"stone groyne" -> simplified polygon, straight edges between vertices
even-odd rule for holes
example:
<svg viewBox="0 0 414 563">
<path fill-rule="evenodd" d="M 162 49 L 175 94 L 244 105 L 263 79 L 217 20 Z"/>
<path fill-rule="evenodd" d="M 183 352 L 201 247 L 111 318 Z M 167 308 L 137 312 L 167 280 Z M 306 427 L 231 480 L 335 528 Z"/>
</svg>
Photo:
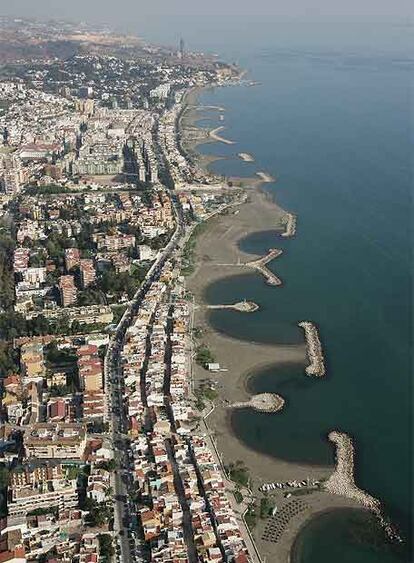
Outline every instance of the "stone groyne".
<svg viewBox="0 0 414 563">
<path fill-rule="evenodd" d="M 209 309 L 229 309 L 244 313 L 250 313 L 259 310 L 259 305 L 251 301 L 242 301 L 234 304 L 212 305 L 207 305 L 206 308 Z"/>
<path fill-rule="evenodd" d="M 336 431 L 329 432 L 328 438 L 336 447 L 336 468 L 334 472 L 324 484 L 324 488 L 330 492 L 341 495 L 356 501 L 374 512 L 378 512 L 380 508 L 380 502 L 370 495 L 356 486 L 354 478 L 354 449 L 352 440 L 347 434 Z"/>
<path fill-rule="evenodd" d="M 285 230 L 286 231 L 281 234 L 282 237 L 289 238 L 294 237 L 296 233 L 296 227 L 297 219 L 296 215 L 295 215 L 291 213 L 287 213 L 287 218 L 286 223 Z"/>
<path fill-rule="evenodd" d="M 230 267 L 245 267 L 254 269 L 261 273 L 265 279 L 266 283 L 273 286 L 279 286 L 283 284 L 279 277 L 266 267 L 268 263 L 282 254 L 282 249 L 269 249 L 268 254 L 258 259 L 247 262 L 228 263 L 220 263 L 216 264 L 217 266 Z"/>
<path fill-rule="evenodd" d="M 246 266 L 257 270 L 263 275 L 265 279 L 267 284 L 274 286 L 279 286 L 283 284 L 280 278 L 269 269 L 267 267 L 268 263 L 282 254 L 282 249 L 269 249 L 268 254 L 260 259 L 245 263 Z"/>
<path fill-rule="evenodd" d="M 319 377 L 323 377 L 326 373 L 325 369 L 323 352 L 317 328 L 312 322 L 307 321 L 303 321 L 298 324 L 304 331 L 306 339 L 308 356 L 310 363 L 305 369 L 307 375 Z"/>
<path fill-rule="evenodd" d="M 239 158 L 242 160 L 246 162 L 254 162 L 254 157 L 248 153 L 240 152 L 242 153 L 238 153 Z"/>
<path fill-rule="evenodd" d="M 285 402 L 284 398 L 277 394 L 271 393 L 262 393 L 252 396 L 249 401 L 234 403 L 229 405 L 229 408 L 252 408 L 255 410 L 260 412 L 273 413 L 280 411 L 284 406 Z"/>
<path fill-rule="evenodd" d="M 354 468 L 354 447 L 352 438 L 345 433 L 337 431 L 333 431 L 329 433 L 328 438 L 336 447 L 336 468 L 334 472 L 323 485 L 324 489 L 331 493 L 341 495 L 355 501 L 373 513 L 379 520 L 387 535 L 390 540 L 401 542 L 402 540 L 395 528 L 389 520 L 384 514 L 382 510 L 380 501 L 355 485 Z"/>
<path fill-rule="evenodd" d="M 221 126 L 214 129 L 210 131 L 209 136 L 216 141 L 219 142 L 229 145 L 231 145 L 235 144 L 235 142 L 231 140 L 225 138 L 220 135 L 220 133 L 226 128 L 223 126 Z"/>
<path fill-rule="evenodd" d="M 256 175 L 265 183 L 269 183 L 274 182 L 277 180 L 274 178 L 269 174 L 265 172 L 261 171 L 257 172 L 256 171 Z"/>
</svg>

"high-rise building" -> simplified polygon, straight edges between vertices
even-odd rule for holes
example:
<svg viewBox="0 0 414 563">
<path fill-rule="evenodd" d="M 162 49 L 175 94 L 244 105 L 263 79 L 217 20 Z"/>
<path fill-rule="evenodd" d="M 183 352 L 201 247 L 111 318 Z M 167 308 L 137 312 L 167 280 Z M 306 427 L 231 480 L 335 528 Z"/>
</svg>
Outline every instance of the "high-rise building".
<svg viewBox="0 0 414 563">
<path fill-rule="evenodd" d="M 183 59 L 185 54 L 185 46 L 184 39 L 182 38 L 180 39 L 179 50 L 179 58 Z"/>
<path fill-rule="evenodd" d="M 79 249 L 75 248 L 67 248 L 69 249 L 65 249 L 65 263 L 66 271 L 69 271 L 76 266 L 78 266 L 80 262 L 80 254 Z"/>
<path fill-rule="evenodd" d="M 103 386 L 103 382 L 102 363 L 98 354 L 98 348 L 93 345 L 86 345 L 78 348 L 77 352 L 78 360 L 79 377 L 81 389 L 87 392 L 96 392 L 102 390 Z"/>
<path fill-rule="evenodd" d="M 59 286 L 60 298 L 62 306 L 65 307 L 69 306 L 75 303 L 77 295 L 77 290 L 74 281 L 74 277 L 71 275 L 64 275 L 59 278 Z"/>
<path fill-rule="evenodd" d="M 79 264 L 80 268 L 80 279 L 82 288 L 85 288 L 94 283 L 96 278 L 96 274 L 94 265 L 92 259 L 81 259 Z"/>
<path fill-rule="evenodd" d="M 27 178 L 27 173 L 21 164 L 20 160 L 18 158 L 5 154 L 7 155 L 0 156 L 0 188 L 7 194 L 14 194 L 18 192 L 20 188 Z"/>
</svg>

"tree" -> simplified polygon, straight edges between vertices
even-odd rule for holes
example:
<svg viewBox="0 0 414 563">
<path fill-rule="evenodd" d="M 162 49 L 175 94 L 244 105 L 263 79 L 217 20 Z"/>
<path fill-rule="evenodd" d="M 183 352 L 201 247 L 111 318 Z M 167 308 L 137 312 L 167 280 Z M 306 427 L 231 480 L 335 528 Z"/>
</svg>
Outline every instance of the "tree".
<svg viewBox="0 0 414 563">
<path fill-rule="evenodd" d="M 9 343 L 4 341 L 0 341 L 0 373 L 6 375 L 13 373 L 18 371 L 18 364 L 15 357 L 12 345 Z"/>
<path fill-rule="evenodd" d="M 205 369 L 209 363 L 214 363 L 215 359 L 209 348 L 206 345 L 202 344 L 197 348 L 196 355 L 196 362 L 200 365 L 202 365 Z"/>
<path fill-rule="evenodd" d="M 100 556 L 106 561 L 110 561 L 115 553 L 113 545 L 112 537 L 108 534 L 98 534 L 98 538 L 100 550 Z"/>
<path fill-rule="evenodd" d="M 80 321 L 74 320 L 71 326 L 72 334 L 78 334 L 80 331 L 81 333 L 81 323 L 79 322 Z"/>
<path fill-rule="evenodd" d="M 30 185 L 25 188 L 25 193 L 29 195 L 48 195 L 64 193 L 71 191 L 67 188 L 59 185 L 50 184 L 45 186 Z"/>
<path fill-rule="evenodd" d="M 3 465 L 0 465 L 0 490 L 7 488 L 9 480 L 9 472 L 8 468 Z"/>
<path fill-rule="evenodd" d="M 247 487 L 249 483 L 249 474 L 247 469 L 242 461 L 239 460 L 234 463 L 229 463 L 227 469 L 230 479 L 239 485 L 243 487 Z"/>
<path fill-rule="evenodd" d="M 102 526 L 109 521 L 112 517 L 113 513 L 112 506 L 107 502 L 103 502 L 99 503 L 95 500 L 91 498 L 87 497 L 84 504 L 84 509 L 88 511 L 88 514 L 85 520 L 86 524 L 91 527 Z"/>
<path fill-rule="evenodd" d="M 62 397 L 67 395 L 71 393 L 71 389 L 69 386 L 65 385 L 53 385 L 49 390 L 50 396 L 53 397 Z"/>
<path fill-rule="evenodd" d="M 42 249 L 41 251 L 32 253 L 30 256 L 29 266 L 32 267 L 44 267 L 45 265 L 45 257 L 43 253 L 44 252 Z"/>
<path fill-rule="evenodd" d="M 6 312 L 0 315 L 0 340 L 11 340 L 17 337 L 23 336 L 27 334 L 27 323 L 24 317 L 19 313 L 12 312 Z"/>
<path fill-rule="evenodd" d="M 7 310 L 12 307 L 14 300 L 14 280 L 12 267 L 13 261 L 13 255 L 15 247 L 15 242 L 11 235 L 11 233 L 13 226 L 2 220 L 0 223 L 0 308 Z"/>
<path fill-rule="evenodd" d="M 256 508 L 254 504 L 249 505 L 249 506 L 245 515 L 245 520 L 247 525 L 251 530 L 255 527 L 257 523 L 257 519 Z"/>
<path fill-rule="evenodd" d="M 53 326 L 54 333 L 57 334 L 61 334 L 65 335 L 70 333 L 70 324 L 68 314 L 64 314 L 64 315 L 58 317 Z"/>
<path fill-rule="evenodd" d="M 94 421 L 87 424 L 87 430 L 89 434 L 98 434 L 107 433 L 109 429 L 109 422 L 104 422 L 100 420 L 94 420 Z"/>
<path fill-rule="evenodd" d="M 113 498 L 114 492 L 113 487 L 109 486 L 111 487 L 107 487 L 107 489 L 105 491 L 105 496 L 106 500 L 111 500 Z"/>
<path fill-rule="evenodd" d="M 113 459 L 112 459 L 108 461 L 102 461 L 97 463 L 96 466 L 97 468 L 105 470 L 109 472 L 113 471 L 117 468 L 117 464 L 115 460 Z"/>
<path fill-rule="evenodd" d="M 30 321 L 29 320 L 30 331 L 35 335 L 44 335 L 49 334 L 51 330 L 50 327 L 49 321 L 43 316 L 45 315 L 39 315 Z"/>
<path fill-rule="evenodd" d="M 78 292 L 77 297 L 77 302 L 78 306 L 85 306 L 97 304 L 105 304 L 106 300 L 105 296 L 100 289 L 87 288 L 87 289 Z"/>
</svg>

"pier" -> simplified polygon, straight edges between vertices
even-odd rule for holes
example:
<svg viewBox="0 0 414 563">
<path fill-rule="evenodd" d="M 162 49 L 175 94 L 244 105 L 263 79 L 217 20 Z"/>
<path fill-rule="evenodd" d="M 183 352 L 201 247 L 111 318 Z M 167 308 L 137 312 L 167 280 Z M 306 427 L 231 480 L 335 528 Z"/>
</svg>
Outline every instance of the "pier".
<svg viewBox="0 0 414 563">
<path fill-rule="evenodd" d="M 310 364 L 304 369 L 307 375 L 319 377 L 323 377 L 326 373 L 325 369 L 323 352 L 317 328 L 314 323 L 307 321 L 302 321 L 297 325 L 304 329 L 307 346 L 307 351 Z"/>
<path fill-rule="evenodd" d="M 259 309 L 259 305 L 253 302 L 249 301 L 241 301 L 243 302 L 238 302 L 234 304 L 210 305 L 206 306 L 207 309 L 229 309 L 245 313 L 249 313 L 257 311 Z"/>
<path fill-rule="evenodd" d="M 278 286 L 282 285 L 282 281 L 271 271 L 267 268 L 267 264 L 272 260 L 276 258 L 282 254 L 282 249 L 270 249 L 267 255 L 259 259 L 245 264 L 248 267 L 255 269 L 261 273 L 265 278 L 266 282 L 270 285 L 274 286 Z"/>
<path fill-rule="evenodd" d="M 294 237 L 296 233 L 296 227 L 297 219 L 296 215 L 295 215 L 291 213 L 287 213 L 287 217 L 285 229 L 285 232 L 281 234 L 282 237 L 289 238 Z"/>
<path fill-rule="evenodd" d="M 235 142 L 227 139 L 218 134 L 225 129 L 224 125 L 219 127 L 210 131 L 209 136 L 215 140 L 216 141 L 221 142 L 228 145 L 232 145 L 236 143 Z"/>
<path fill-rule="evenodd" d="M 273 413 L 280 411 L 283 407 L 285 403 L 284 398 L 279 395 L 272 393 L 262 393 L 253 396 L 249 401 L 235 403 L 228 405 L 228 408 L 252 408 L 255 410 L 260 412 Z"/>
<path fill-rule="evenodd" d="M 231 264 L 232 263 L 224 263 L 216 264 L 217 266 L 234 267 L 245 267 L 254 269 L 260 272 L 264 277 L 267 284 L 274 286 L 279 286 L 283 284 L 280 278 L 270 270 L 267 268 L 267 264 L 274 259 L 281 255 L 283 251 L 280 249 L 269 249 L 268 254 L 256 260 L 248 262 L 239 262 Z"/>
<path fill-rule="evenodd" d="M 196 111 L 214 110 L 222 112 L 226 112 L 226 108 L 220 106 L 210 105 L 187 105 L 186 107 L 189 109 Z"/>
</svg>

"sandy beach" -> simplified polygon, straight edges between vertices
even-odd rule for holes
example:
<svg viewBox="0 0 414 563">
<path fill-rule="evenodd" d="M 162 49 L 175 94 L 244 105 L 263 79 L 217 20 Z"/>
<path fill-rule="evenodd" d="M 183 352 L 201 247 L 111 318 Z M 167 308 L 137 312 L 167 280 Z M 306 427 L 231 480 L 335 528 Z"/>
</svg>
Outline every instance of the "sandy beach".
<svg viewBox="0 0 414 563">
<path fill-rule="evenodd" d="M 279 363 L 306 361 L 306 343 L 288 346 L 262 344 L 243 341 L 228 337 L 213 330 L 208 321 L 209 313 L 205 308 L 204 297 L 206 287 L 218 280 L 230 276 L 245 274 L 252 275 L 252 270 L 240 265 L 262 257 L 239 250 L 238 244 L 240 240 L 254 232 L 275 230 L 275 245 L 277 249 L 278 235 L 284 231 L 288 213 L 278 206 L 269 193 L 262 189 L 263 179 L 232 178 L 234 185 L 241 185 L 246 189 L 247 201 L 224 215 L 217 216 L 209 220 L 203 233 L 198 237 L 196 247 L 195 272 L 187 279 L 187 286 L 195 298 L 194 325 L 202 335 L 198 339 L 211 349 L 217 361 L 227 372 L 211 373 L 194 363 L 194 383 L 196 388 L 201 382 L 211 381 L 220 393 L 206 420 L 207 427 L 225 465 L 242 459 L 251 477 L 251 487 L 257 508 L 263 494 L 257 488 L 266 482 L 309 479 L 326 480 L 332 473 L 334 466 L 314 466 L 289 462 L 256 452 L 241 442 L 233 432 L 231 424 L 231 411 L 228 407 L 228 403 L 248 400 L 250 396 L 247 389 L 248 378 L 259 369 Z M 282 490 L 271 491 L 270 496 L 279 509 L 276 515 L 267 519 L 258 518 L 252 534 L 261 558 L 282 563 L 291 561 L 291 550 L 300 528 L 317 513 L 340 508 L 357 507 L 356 503 L 341 496 L 317 490 L 299 497 L 286 498 Z M 187 142 L 196 156 L 195 147 L 210 140 L 204 134 L 199 135 L 192 147 L 187 133 Z M 186 127 L 194 127 L 195 112 L 188 112 Z M 269 540 L 272 525 L 280 532 L 277 541 Z M 248 322 L 248 313 L 239 313 L 242 322 Z M 247 507 L 244 501 L 239 508 L 239 518 Z M 198 160 L 200 165 L 207 166 L 204 160 Z M 283 412 L 267 416 L 283 416 Z M 284 291 L 281 287 L 274 291 Z"/>
<path fill-rule="evenodd" d="M 224 465 L 242 460 L 249 473 L 251 492 L 240 504 L 232 503 L 240 521 L 249 503 L 254 503 L 257 514 L 260 510 L 260 500 L 264 495 L 258 489 L 264 482 L 285 482 L 289 480 L 326 480 L 333 474 L 334 466 L 317 466 L 290 462 L 254 451 L 241 442 L 233 431 L 229 404 L 250 399 L 247 383 L 250 376 L 265 367 L 290 362 L 307 362 L 306 341 L 298 345 L 272 345 L 238 340 L 219 333 L 209 325 L 209 312 L 206 306 L 205 293 L 207 287 L 218 280 L 235 275 L 262 275 L 242 265 L 263 257 L 242 251 L 237 244 L 245 237 L 256 232 L 275 230 L 274 248 L 278 248 L 278 235 L 284 232 L 290 214 L 278 206 L 271 195 L 262 188 L 264 184 L 274 179 L 264 172 L 256 172 L 256 178 L 229 178 L 233 186 L 240 186 L 246 190 L 247 201 L 222 215 L 215 216 L 207 222 L 206 227 L 197 239 L 195 250 L 195 270 L 187 280 L 187 287 L 194 297 L 194 325 L 199 335 L 196 343 L 206 344 L 212 352 L 216 360 L 226 371 L 212 373 L 193 362 L 194 388 L 207 381 L 212 383 L 219 393 L 213 405 L 209 403 L 202 415 L 208 414 L 203 425 L 216 445 L 217 450 Z M 355 501 L 318 489 L 303 492 L 300 496 L 293 495 L 287 498 L 284 489 L 276 489 L 266 494 L 278 508 L 276 514 L 269 518 L 257 518 L 256 525 L 250 530 L 257 549 L 254 560 L 287 563 L 292 561 L 292 549 L 300 528 L 316 515 L 325 511 L 346 508 L 362 508 Z M 196 127 L 196 122 L 203 117 L 199 110 L 224 111 L 223 108 L 210 108 L 197 107 L 198 91 L 192 90 L 186 97 L 187 108 L 181 119 L 183 148 L 205 169 L 215 160 L 214 156 L 205 157 L 196 151 L 197 146 L 214 141 L 210 130 Z M 249 313 L 239 312 L 241 322 L 248 322 Z M 283 411 L 265 416 L 283 416 Z M 284 291 L 281 286 L 274 291 Z M 275 269 L 277 275 L 277 257 Z"/>
<path fill-rule="evenodd" d="M 237 274 L 261 275 L 237 264 L 259 258 L 259 256 L 241 251 L 238 247 L 238 242 L 251 233 L 275 229 L 275 247 L 277 247 L 277 233 L 283 231 L 287 213 L 275 203 L 269 194 L 257 186 L 248 191 L 248 201 L 226 215 L 216 216 L 207 223 L 206 228 L 197 240 L 195 272 L 187 279 L 187 285 L 195 299 L 194 325 L 200 332 L 199 341 L 204 343 L 210 348 L 219 364 L 228 371 L 211 373 L 194 363 L 195 386 L 209 379 L 220 393 L 214 407 L 206 421 L 210 432 L 225 465 L 242 459 L 249 472 L 253 494 L 258 504 L 262 495 L 257 488 L 265 482 L 311 479 L 326 480 L 332 473 L 334 466 L 313 466 L 289 462 L 259 453 L 250 449 L 235 436 L 231 424 L 231 410 L 227 405 L 232 402 L 248 400 L 250 396 L 246 384 L 251 374 L 267 366 L 289 362 L 306 362 L 306 343 L 291 346 L 254 343 L 231 338 L 213 330 L 208 321 L 209 312 L 205 307 L 204 297 L 206 288 L 217 280 Z M 356 507 L 356 503 L 340 496 L 317 490 L 299 497 L 286 498 L 282 489 L 269 493 L 278 508 L 278 513 L 270 519 L 258 519 L 252 535 L 262 558 L 266 556 L 268 561 L 289 562 L 291 549 L 299 529 L 306 521 L 317 513 L 337 508 Z M 264 530 L 276 521 L 275 527 L 283 530 L 277 541 L 270 541 Z M 242 322 L 248 322 L 249 313 L 239 313 Z M 244 511 L 246 504 L 242 503 L 239 510 Z M 267 416 L 283 416 L 283 412 Z M 274 291 L 283 291 L 282 287 Z"/>
<path fill-rule="evenodd" d="M 224 108 L 213 106 L 206 107 L 198 105 L 197 102 L 202 89 L 198 88 L 193 88 L 185 94 L 183 102 L 184 109 L 180 118 L 181 145 L 191 159 L 196 161 L 201 168 L 207 169 L 210 164 L 221 159 L 221 157 L 212 155 L 204 155 L 196 151 L 197 147 L 203 144 L 216 143 L 215 137 L 210 135 L 211 129 L 206 128 L 196 125 L 199 120 L 205 118 L 205 112 L 223 112 Z"/>
</svg>

